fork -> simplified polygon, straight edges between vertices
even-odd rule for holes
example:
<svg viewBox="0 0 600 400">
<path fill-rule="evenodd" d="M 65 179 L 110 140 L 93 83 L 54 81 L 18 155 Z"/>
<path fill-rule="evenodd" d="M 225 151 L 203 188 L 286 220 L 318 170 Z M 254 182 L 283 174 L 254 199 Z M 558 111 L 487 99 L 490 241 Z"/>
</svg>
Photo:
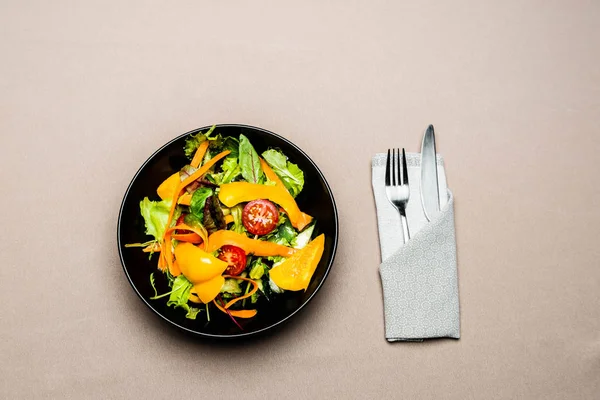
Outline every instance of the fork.
<svg viewBox="0 0 600 400">
<path fill-rule="evenodd" d="M 403 147 L 401 161 L 399 149 L 388 149 L 385 176 L 385 185 L 387 198 L 393 206 L 397 209 L 400 214 L 403 231 L 404 244 L 406 244 L 410 238 L 406 214 L 406 206 L 410 196 L 405 150 Z M 400 167 L 400 161 L 403 164 Z"/>
</svg>

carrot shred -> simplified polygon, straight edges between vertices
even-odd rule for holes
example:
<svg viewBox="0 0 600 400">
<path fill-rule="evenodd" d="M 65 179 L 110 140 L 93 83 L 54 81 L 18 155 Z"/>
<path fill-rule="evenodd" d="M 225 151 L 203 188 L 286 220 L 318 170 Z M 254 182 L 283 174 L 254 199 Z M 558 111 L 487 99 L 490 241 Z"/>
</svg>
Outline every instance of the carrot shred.
<svg viewBox="0 0 600 400">
<path fill-rule="evenodd" d="M 215 301 L 217 300 L 213 300 L 213 302 L 219 310 L 234 317 L 243 318 L 250 318 L 254 317 L 257 313 L 257 309 L 245 310 L 231 310 L 223 308 L 224 307 L 220 305 Z"/>
<path fill-rule="evenodd" d="M 186 234 L 172 234 L 172 239 L 184 242 L 189 242 L 194 244 L 198 244 L 203 242 L 203 240 L 199 234 L 195 233 L 188 233 Z"/>
<path fill-rule="evenodd" d="M 170 267 L 170 270 L 169 270 L 172 276 L 176 277 L 180 275 L 181 273 L 181 271 L 177 262 L 175 259 Z"/>
<path fill-rule="evenodd" d="M 170 272 L 173 268 L 173 256 L 172 251 L 171 236 L 174 230 L 170 229 L 168 229 L 165 233 L 164 240 L 164 244 L 163 249 L 165 250 L 160 253 L 165 256 L 167 266 Z"/>
<path fill-rule="evenodd" d="M 167 265 L 170 271 L 173 270 L 173 251 L 171 243 L 171 240 L 176 238 L 174 232 L 177 230 L 189 230 L 201 240 L 202 244 L 201 248 L 205 248 L 208 240 L 208 234 L 204 228 L 200 229 L 194 228 L 196 227 L 191 227 L 185 224 L 181 224 L 170 228 L 165 231 L 164 242 L 164 246 L 162 247 L 165 251 L 160 253 L 165 255 Z"/>
<path fill-rule="evenodd" d="M 164 272 L 165 271 L 167 266 L 166 263 L 165 258 L 163 252 L 159 253 L 158 266 L 157 264 L 158 269 Z"/>
<path fill-rule="evenodd" d="M 221 306 L 216 300 L 213 300 L 214 303 L 219 310 L 227 314 L 232 317 L 245 318 L 252 318 L 257 314 L 257 310 L 253 309 L 249 310 L 230 310 L 229 308 L 234 304 L 239 301 L 249 297 L 253 295 L 258 289 L 258 284 L 254 280 L 237 276 L 223 275 L 224 278 L 241 279 L 250 282 L 253 286 L 252 290 L 246 294 L 231 300 L 225 304 Z"/>
<path fill-rule="evenodd" d="M 288 191 L 287 189 L 276 173 L 272 170 L 268 164 L 263 158 L 259 158 L 263 172 L 264 172 L 266 177 L 271 181 L 274 181 L 276 185 L 281 187 Z"/>
<path fill-rule="evenodd" d="M 209 141 L 207 140 L 203 142 L 199 145 L 199 146 L 195 153 L 190 165 L 195 168 L 198 168 L 207 150 L 209 145 Z"/>
<path fill-rule="evenodd" d="M 224 275 L 224 278 L 227 278 L 238 279 L 250 282 L 253 286 L 252 290 L 246 294 L 239 297 L 233 299 L 226 303 L 224 307 L 227 309 L 237 302 L 244 299 L 252 296 L 258 289 L 258 285 L 254 280 L 237 276 Z"/>
</svg>

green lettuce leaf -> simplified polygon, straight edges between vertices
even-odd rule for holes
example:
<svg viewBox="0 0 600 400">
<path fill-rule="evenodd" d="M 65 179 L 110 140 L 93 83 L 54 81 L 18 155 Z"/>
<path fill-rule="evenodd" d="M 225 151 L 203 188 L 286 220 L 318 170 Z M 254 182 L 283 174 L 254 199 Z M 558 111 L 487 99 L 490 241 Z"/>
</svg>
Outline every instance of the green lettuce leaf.
<svg viewBox="0 0 600 400">
<path fill-rule="evenodd" d="M 241 169 L 238 163 L 237 157 L 228 157 L 223 160 L 222 169 L 223 171 L 220 177 L 219 185 L 229 183 L 231 182 L 241 174 Z"/>
<path fill-rule="evenodd" d="M 234 225 L 232 230 L 236 232 L 237 233 L 241 233 L 242 235 L 245 231 L 242 220 L 242 216 L 243 208 L 241 204 L 239 204 L 231 208 L 231 215 L 233 216 L 234 220 Z"/>
<path fill-rule="evenodd" d="M 263 172 L 260 164 L 260 160 L 258 154 L 245 135 L 240 135 L 239 144 L 239 162 L 243 178 L 247 181 L 253 183 L 258 183 L 263 176 Z"/>
<path fill-rule="evenodd" d="M 295 197 L 300 193 L 303 188 L 304 182 L 304 175 L 302 170 L 295 164 L 288 161 L 286 156 L 282 152 L 272 149 L 262 152 L 262 156 L 267 163 L 282 181 L 292 196 Z"/>
<path fill-rule="evenodd" d="M 196 319 L 197 314 L 202 310 L 188 305 L 188 301 L 191 289 L 194 285 L 186 279 L 184 275 L 179 275 L 174 279 L 172 288 L 167 306 L 174 306 L 175 308 L 179 307 L 184 309 L 187 311 L 186 318 L 191 319 Z"/>
<path fill-rule="evenodd" d="M 221 293 L 240 294 L 242 293 L 242 289 L 240 288 L 239 284 L 236 279 L 225 279 L 225 281 L 220 291 Z"/>
<path fill-rule="evenodd" d="M 211 137 L 211 135 L 214 131 L 216 126 L 214 124 L 206 133 L 202 133 L 201 131 L 194 135 L 191 135 L 186 141 L 184 147 L 184 151 L 186 156 L 191 159 L 194 155 L 197 149 L 201 143 L 207 140 L 214 140 L 212 141 L 220 140 L 220 134 L 216 137 Z"/>
<path fill-rule="evenodd" d="M 205 187 L 200 187 L 193 193 L 192 198 L 190 202 L 190 209 L 191 213 L 201 221 L 203 220 L 204 212 L 204 208 L 206 201 L 209 197 L 213 195 L 213 189 Z"/>
<path fill-rule="evenodd" d="M 252 265 L 249 275 L 250 279 L 256 280 L 260 280 L 268 269 L 268 266 L 264 263 L 263 263 L 261 258 L 259 257 Z"/>
<path fill-rule="evenodd" d="M 223 139 L 223 142 L 222 151 L 226 150 L 230 150 L 230 154 L 226 157 L 229 158 L 235 158 L 237 162 L 237 160 L 239 156 L 239 141 L 237 138 L 228 136 Z"/>
<path fill-rule="evenodd" d="M 146 230 L 146 234 L 153 236 L 157 240 L 162 240 L 165 232 L 171 205 L 171 200 L 157 201 L 152 201 L 145 197 L 140 203 L 140 208 L 141 214 L 144 219 Z"/>
</svg>

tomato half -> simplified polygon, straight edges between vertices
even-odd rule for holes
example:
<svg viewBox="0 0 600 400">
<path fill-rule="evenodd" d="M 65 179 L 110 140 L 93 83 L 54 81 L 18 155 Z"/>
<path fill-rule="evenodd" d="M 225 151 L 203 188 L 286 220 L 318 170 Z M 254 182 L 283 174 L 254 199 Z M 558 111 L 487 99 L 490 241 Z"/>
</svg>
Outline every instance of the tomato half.
<svg viewBox="0 0 600 400">
<path fill-rule="evenodd" d="M 229 275 L 236 276 L 242 273 L 246 266 L 247 257 L 245 251 L 241 248 L 236 246 L 230 245 L 225 245 L 221 247 L 220 253 L 218 257 L 219 259 L 228 263 L 228 267 L 224 272 Z"/>
<path fill-rule="evenodd" d="M 279 217 L 279 213 L 277 208 L 270 200 L 260 199 L 247 203 L 243 210 L 242 217 L 242 222 L 244 226 L 251 234 L 258 235 L 265 235 L 274 230 L 277 225 Z"/>
</svg>

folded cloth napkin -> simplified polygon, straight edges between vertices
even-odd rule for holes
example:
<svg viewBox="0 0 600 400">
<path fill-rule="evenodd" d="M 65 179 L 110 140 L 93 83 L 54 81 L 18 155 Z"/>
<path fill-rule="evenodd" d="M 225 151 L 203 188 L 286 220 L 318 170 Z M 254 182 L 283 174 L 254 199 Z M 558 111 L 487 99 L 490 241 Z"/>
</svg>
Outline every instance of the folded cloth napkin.
<svg viewBox="0 0 600 400">
<path fill-rule="evenodd" d="M 404 244 L 399 212 L 390 204 L 385 191 L 385 174 L 386 154 L 376 154 L 372 160 L 372 183 L 377 212 L 378 226 L 382 263 L 379 267 L 383 290 L 385 321 L 385 333 L 387 341 L 418 341 L 429 338 L 449 337 L 460 338 L 460 324 L 455 234 L 452 192 L 447 187 L 445 171 L 442 157 L 437 155 L 438 174 L 441 212 L 431 222 L 427 221 L 422 206 L 420 188 L 420 154 L 406 153 L 410 190 L 410 198 L 406 210 L 410 236 L 408 243 Z"/>
</svg>

